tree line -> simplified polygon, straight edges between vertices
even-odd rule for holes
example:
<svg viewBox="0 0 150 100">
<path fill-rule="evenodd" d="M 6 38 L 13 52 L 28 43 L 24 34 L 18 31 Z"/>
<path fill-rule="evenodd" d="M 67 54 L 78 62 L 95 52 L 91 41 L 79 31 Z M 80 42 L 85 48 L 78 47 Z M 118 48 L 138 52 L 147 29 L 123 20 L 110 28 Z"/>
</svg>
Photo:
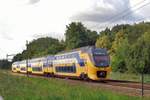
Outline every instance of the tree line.
<svg viewBox="0 0 150 100">
<path fill-rule="evenodd" d="M 13 62 L 18 61 L 29 58 L 29 59 L 32 58 L 39 57 L 47 55 L 52 55 L 57 54 L 57 53 L 62 51 L 71 50 L 75 48 L 79 48 L 85 46 L 91 45 L 95 45 L 96 41 L 98 37 L 98 33 L 96 31 L 92 31 L 86 28 L 82 23 L 78 22 L 79 23 L 73 22 L 72 23 L 66 26 L 65 36 L 65 40 L 59 40 L 51 37 L 39 38 L 30 42 L 28 45 L 28 49 L 25 50 L 24 49 L 22 53 L 18 53 L 15 57 L 14 55 Z"/>
<path fill-rule="evenodd" d="M 145 22 L 140 22 L 142 23 L 131 25 L 128 24 L 124 25 L 117 25 L 115 26 L 111 29 L 106 28 L 105 30 L 100 33 L 99 37 L 96 42 L 96 46 L 98 47 L 107 48 L 111 57 L 111 65 L 113 69 L 113 71 L 118 71 L 124 73 L 124 72 L 137 73 L 142 73 L 142 72 L 146 73 L 150 73 L 150 24 L 149 22 L 143 23 Z"/>
<path fill-rule="evenodd" d="M 111 64 L 113 71 L 116 71 L 124 73 L 125 72 L 135 73 L 139 73 L 143 72 L 146 73 L 150 73 L 150 23 L 148 22 L 143 22 L 136 24 L 132 25 L 126 24 L 121 25 L 117 25 L 111 28 L 111 29 L 107 28 L 99 33 L 96 32 L 86 28 L 81 22 L 73 22 L 66 26 L 65 36 L 65 40 L 60 40 L 49 37 L 41 38 L 31 41 L 28 45 L 28 49 L 23 51 L 22 53 L 18 53 L 15 57 L 14 55 L 13 62 L 18 61 L 29 58 L 39 57 L 47 55 L 53 55 L 58 53 L 59 52 L 69 50 L 76 48 L 79 48 L 85 46 L 95 45 L 96 47 L 105 48 L 107 49 L 110 55 L 111 59 Z"/>
</svg>

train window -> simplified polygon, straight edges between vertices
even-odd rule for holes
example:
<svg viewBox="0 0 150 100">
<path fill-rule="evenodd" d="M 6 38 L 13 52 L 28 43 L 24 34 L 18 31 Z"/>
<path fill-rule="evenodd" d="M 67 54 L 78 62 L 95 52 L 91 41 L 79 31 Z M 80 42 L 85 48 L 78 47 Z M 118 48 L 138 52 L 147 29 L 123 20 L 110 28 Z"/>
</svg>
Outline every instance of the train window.
<svg viewBox="0 0 150 100">
<path fill-rule="evenodd" d="M 69 72 L 72 72 L 72 67 L 69 67 Z"/>
<path fill-rule="evenodd" d="M 62 67 L 59 67 L 59 71 L 62 72 Z"/>
<path fill-rule="evenodd" d="M 58 67 L 55 68 L 56 72 L 58 72 Z"/>
<path fill-rule="evenodd" d="M 56 72 L 60 72 L 69 73 L 75 73 L 76 72 L 76 68 L 73 64 L 73 66 L 61 66 L 63 67 L 59 66 L 55 68 Z"/>
<path fill-rule="evenodd" d="M 62 72 L 63 68 L 64 67 L 60 67 L 60 72 Z"/>
<path fill-rule="evenodd" d="M 69 55 L 67 55 L 67 58 L 69 58 Z"/>
<path fill-rule="evenodd" d="M 69 67 L 67 65 L 66 69 L 67 67 L 67 72 L 69 72 Z"/>
<path fill-rule="evenodd" d="M 63 67 L 63 72 L 65 72 L 65 67 Z"/>
<path fill-rule="evenodd" d="M 79 62 L 81 67 L 84 67 L 85 66 L 84 61 L 80 61 L 82 62 Z"/>
<path fill-rule="evenodd" d="M 66 59 L 67 57 L 65 54 L 64 58 Z"/>
<path fill-rule="evenodd" d="M 67 72 L 69 72 L 69 67 L 67 65 L 66 69 L 67 67 Z"/>
<path fill-rule="evenodd" d="M 32 70 L 35 71 L 42 71 L 42 67 L 33 67 Z"/>
<path fill-rule="evenodd" d="M 62 72 L 63 69 L 61 68 L 63 67 L 59 67 L 59 72 Z"/>
<path fill-rule="evenodd" d="M 66 72 L 69 72 L 69 67 L 67 66 L 66 68 Z"/>
<path fill-rule="evenodd" d="M 61 72 L 61 68 L 59 67 L 58 66 L 58 71 Z"/>
<path fill-rule="evenodd" d="M 66 72 L 66 67 L 63 67 L 63 72 Z"/>
</svg>

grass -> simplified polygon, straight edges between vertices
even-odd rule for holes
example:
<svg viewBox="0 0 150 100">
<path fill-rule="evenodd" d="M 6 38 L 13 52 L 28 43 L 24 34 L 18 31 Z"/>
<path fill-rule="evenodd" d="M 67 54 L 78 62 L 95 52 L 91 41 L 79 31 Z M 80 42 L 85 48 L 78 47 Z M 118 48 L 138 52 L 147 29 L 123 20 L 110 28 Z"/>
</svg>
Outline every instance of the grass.
<svg viewBox="0 0 150 100">
<path fill-rule="evenodd" d="M 0 94 L 4 99 L 5 100 L 141 100 L 140 97 L 127 96 L 122 94 L 114 93 L 110 91 L 106 90 L 103 90 L 99 88 L 92 87 L 86 86 L 83 84 L 77 84 L 65 82 L 64 80 L 49 78 L 51 79 L 35 78 L 30 78 L 19 76 L 13 76 L 2 71 L 0 71 Z M 144 98 L 144 100 L 150 100 L 150 98 Z"/>
<path fill-rule="evenodd" d="M 134 81 L 141 82 L 141 75 L 139 74 L 137 74 L 125 73 L 113 72 L 109 75 L 109 78 L 119 80 L 125 80 Z M 150 75 L 146 74 L 144 76 L 144 83 L 150 83 Z"/>
</svg>

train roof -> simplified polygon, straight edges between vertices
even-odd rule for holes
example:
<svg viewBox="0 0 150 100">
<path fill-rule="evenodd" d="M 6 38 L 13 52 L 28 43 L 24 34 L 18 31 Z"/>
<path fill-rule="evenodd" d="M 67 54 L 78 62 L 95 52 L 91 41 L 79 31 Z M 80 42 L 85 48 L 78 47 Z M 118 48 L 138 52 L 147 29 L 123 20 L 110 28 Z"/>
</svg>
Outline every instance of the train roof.
<svg viewBox="0 0 150 100">
<path fill-rule="evenodd" d="M 102 51 L 106 51 L 106 49 L 104 48 L 97 48 L 94 46 L 87 46 L 83 47 L 71 50 L 64 51 L 60 52 L 55 55 L 49 55 L 41 57 L 36 58 L 28 59 L 29 62 L 40 60 L 45 60 L 46 59 L 50 60 L 54 60 L 56 56 L 57 56 L 65 54 L 70 54 L 74 52 L 80 52 L 78 51 L 85 52 L 92 52 L 98 50 Z M 17 61 L 12 64 L 14 64 L 25 63 L 26 61 L 27 60 L 23 60 L 21 61 Z"/>
<path fill-rule="evenodd" d="M 71 50 L 64 51 L 60 52 L 57 54 L 56 55 L 68 53 L 80 51 L 85 52 L 89 50 L 90 49 L 95 48 L 95 46 L 85 46 L 87 47 L 83 47 Z"/>
</svg>

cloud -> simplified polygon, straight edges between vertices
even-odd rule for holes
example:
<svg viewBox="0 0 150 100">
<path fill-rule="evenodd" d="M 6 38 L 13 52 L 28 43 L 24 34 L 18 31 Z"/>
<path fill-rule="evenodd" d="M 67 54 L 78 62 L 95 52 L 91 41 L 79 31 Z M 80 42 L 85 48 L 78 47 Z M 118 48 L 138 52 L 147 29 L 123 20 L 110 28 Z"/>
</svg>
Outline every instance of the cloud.
<svg viewBox="0 0 150 100">
<path fill-rule="evenodd" d="M 124 22 L 131 22 L 135 20 L 135 19 L 140 17 L 139 15 L 135 14 L 132 10 L 131 5 L 129 0 L 93 0 L 95 1 L 93 5 L 88 9 L 86 11 L 80 12 L 77 14 L 72 16 L 71 19 L 72 20 L 77 21 L 75 20 L 80 21 L 88 22 L 101 23 L 117 23 L 122 21 L 122 22 L 126 21 Z M 127 13 L 127 17 L 126 15 Z"/>
<path fill-rule="evenodd" d="M 8 40 L 12 40 L 14 39 L 10 36 L 8 35 L 10 34 L 4 33 L 2 35 L 1 33 L 1 38 L 4 39 Z"/>
<path fill-rule="evenodd" d="M 29 4 L 36 4 L 37 3 L 41 1 L 39 0 L 29 0 Z"/>
<path fill-rule="evenodd" d="M 41 33 L 32 35 L 33 38 L 35 39 L 45 37 L 50 37 L 55 38 L 59 40 L 63 40 L 62 39 L 64 40 L 64 35 L 60 33 L 52 32 L 51 33 L 47 33 L 43 34 Z"/>
<path fill-rule="evenodd" d="M 9 40 L 13 40 L 13 39 L 10 32 L 11 30 L 10 25 L 5 23 L 1 21 L 0 22 L 1 22 L 0 25 L 0 38 L 2 39 Z"/>
</svg>

